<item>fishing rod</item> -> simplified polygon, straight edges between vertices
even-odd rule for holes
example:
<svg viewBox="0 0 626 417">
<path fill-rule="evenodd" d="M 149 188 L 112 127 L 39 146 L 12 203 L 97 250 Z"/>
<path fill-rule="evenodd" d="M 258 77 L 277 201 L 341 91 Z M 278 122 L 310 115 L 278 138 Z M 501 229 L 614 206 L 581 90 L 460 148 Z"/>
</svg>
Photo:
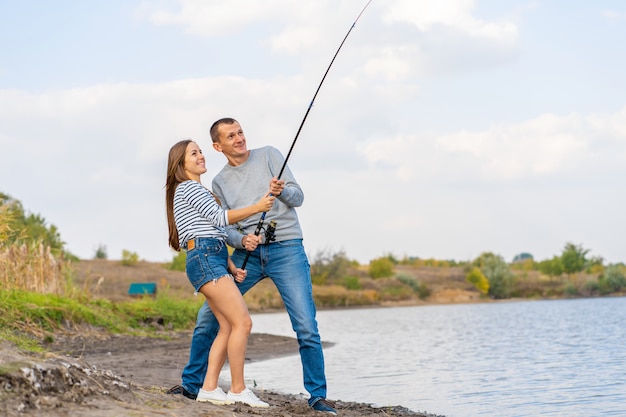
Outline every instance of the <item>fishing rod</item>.
<svg viewBox="0 0 626 417">
<path fill-rule="evenodd" d="M 372 0 L 369 0 L 363 8 L 346 34 L 339 46 L 332 59 L 323 76 L 307 109 L 291 145 L 277 178 L 280 179 L 287 164 L 287 162 L 293 150 L 300 133 L 312 107 L 319 91 L 327 76 L 340 50 L 354 27 Z M 272 220 L 266 234 L 266 240 L 268 243 L 274 240 L 274 231 L 276 226 L 276 222 Z M 265 218 L 267 212 L 263 212 L 260 218 L 254 233 L 256 237 L 259 235 L 262 229 Z M 244 269 L 247 263 L 251 253 L 249 250 L 240 269 Z"/>
</svg>

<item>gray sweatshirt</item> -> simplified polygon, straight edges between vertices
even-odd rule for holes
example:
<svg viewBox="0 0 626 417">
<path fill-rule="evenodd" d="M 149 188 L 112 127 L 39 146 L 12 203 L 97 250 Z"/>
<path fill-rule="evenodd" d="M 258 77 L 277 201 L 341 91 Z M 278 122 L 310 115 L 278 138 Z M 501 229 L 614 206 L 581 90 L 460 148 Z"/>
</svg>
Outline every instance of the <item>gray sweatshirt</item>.
<svg viewBox="0 0 626 417">
<path fill-rule="evenodd" d="M 257 203 L 269 190 L 269 185 L 272 178 L 277 177 L 284 162 L 284 157 L 276 148 L 269 146 L 250 150 L 250 155 L 246 162 L 238 166 L 225 165 L 212 181 L 212 189 L 221 201 L 224 210 L 242 208 Z M 302 233 L 295 208 L 302 205 L 304 198 L 303 192 L 287 166 L 280 179 L 285 180 L 285 187 L 281 195 L 277 197 L 272 208 L 266 215 L 263 225 L 266 227 L 272 219 L 277 222 L 275 236 L 277 242 L 292 239 L 302 239 Z M 228 236 L 227 243 L 232 247 L 239 249 L 244 249 L 241 241 L 244 236 L 255 231 L 261 215 L 261 212 L 226 228 Z M 264 228 L 260 233 L 264 237 Z"/>
</svg>

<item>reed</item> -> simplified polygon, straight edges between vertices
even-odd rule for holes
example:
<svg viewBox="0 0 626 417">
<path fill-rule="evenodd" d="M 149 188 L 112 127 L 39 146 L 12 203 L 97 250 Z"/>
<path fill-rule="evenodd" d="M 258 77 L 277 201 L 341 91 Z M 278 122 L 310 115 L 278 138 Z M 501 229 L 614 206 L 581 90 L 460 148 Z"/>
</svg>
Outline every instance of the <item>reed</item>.
<svg viewBox="0 0 626 417">
<path fill-rule="evenodd" d="M 62 294 L 66 291 L 69 261 L 65 261 L 60 257 L 56 257 L 51 253 L 51 248 L 39 241 L 30 241 L 24 240 L 12 241 L 8 238 L 12 232 L 10 225 L 12 216 L 7 206 L 3 205 L 0 208 L 0 288 L 8 290 L 23 290 L 43 293 Z"/>
</svg>

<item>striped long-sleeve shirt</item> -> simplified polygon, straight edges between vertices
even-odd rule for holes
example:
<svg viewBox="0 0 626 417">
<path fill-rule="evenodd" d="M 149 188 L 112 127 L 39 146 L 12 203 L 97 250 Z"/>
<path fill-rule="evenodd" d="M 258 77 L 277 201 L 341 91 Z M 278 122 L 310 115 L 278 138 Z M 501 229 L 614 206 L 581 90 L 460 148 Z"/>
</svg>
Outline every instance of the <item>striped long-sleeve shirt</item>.
<svg viewBox="0 0 626 417">
<path fill-rule="evenodd" d="M 176 227 L 178 231 L 180 247 L 186 249 L 188 240 L 203 237 L 207 237 L 221 239 L 226 239 L 226 233 L 225 228 L 228 223 L 228 216 L 227 211 L 223 210 L 217 202 L 211 192 L 198 182 L 191 180 L 187 180 L 178 185 L 175 192 L 173 208 Z"/>
</svg>

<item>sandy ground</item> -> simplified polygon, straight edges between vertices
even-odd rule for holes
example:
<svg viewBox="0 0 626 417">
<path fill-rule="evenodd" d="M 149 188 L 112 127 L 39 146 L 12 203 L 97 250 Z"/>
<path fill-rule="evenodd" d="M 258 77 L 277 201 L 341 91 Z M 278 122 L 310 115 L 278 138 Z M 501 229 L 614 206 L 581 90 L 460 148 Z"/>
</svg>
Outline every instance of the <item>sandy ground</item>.
<svg viewBox="0 0 626 417">
<path fill-rule="evenodd" d="M 180 374 L 187 360 L 191 333 L 164 333 L 162 339 L 157 339 L 115 335 L 102 335 L 91 331 L 78 334 L 57 336 L 46 354 L 29 354 L 21 352 L 7 342 L 0 340 L 0 416 L 100 417 L 123 416 L 227 417 L 258 416 L 286 417 L 297 416 L 323 416 L 308 406 L 304 395 L 298 396 L 255 390 L 258 396 L 270 404 L 270 409 L 257 409 L 242 405 L 219 406 L 192 401 L 180 395 L 166 395 L 167 389 L 180 382 Z M 256 361 L 297 353 L 297 342 L 291 338 L 253 333 L 249 340 L 247 361 Z M 346 417 L 391 416 L 401 417 L 408 416 L 434 417 L 434 415 L 414 412 L 395 406 L 377 408 L 366 404 L 335 401 L 338 415 Z"/>
<path fill-rule="evenodd" d="M 290 395 L 253 389 L 259 397 L 271 405 L 269 409 L 255 409 L 242 405 L 220 406 L 192 401 L 180 395 L 168 395 L 165 391 L 180 382 L 180 375 L 187 360 L 191 337 L 191 332 L 175 333 L 163 332 L 161 340 L 115 335 L 104 335 L 91 329 L 73 329 L 68 334 L 56 334 L 46 354 L 23 353 L 7 342 L 0 340 L 0 417 L 35 416 L 66 417 L 156 416 L 201 417 L 232 417 L 255 416 L 289 417 L 294 416 L 324 416 L 308 407 L 306 399 L 309 395 Z M 157 282 L 160 288 L 166 288 L 174 295 L 193 297 L 185 272 L 167 270 L 160 264 L 140 261 L 138 265 L 127 267 L 116 261 L 100 260 L 85 260 L 76 265 L 75 285 L 94 296 L 116 301 L 129 299 L 127 292 L 130 282 Z M 477 292 L 468 290 L 463 274 L 452 270 L 441 276 L 442 270 L 430 268 L 414 269 L 409 268 L 398 272 L 414 276 L 434 290 L 428 303 L 474 302 Z M 247 361 L 257 361 L 279 356 L 299 354 L 296 339 L 253 333 L 249 340 Z M 338 414 L 345 417 L 368 417 L 372 416 L 399 417 L 411 416 L 430 417 L 435 415 L 414 412 L 395 406 L 376 408 L 366 404 L 352 403 L 330 398 L 335 401 Z M 267 282 L 258 285 L 256 289 L 264 296 L 275 289 Z"/>
</svg>

